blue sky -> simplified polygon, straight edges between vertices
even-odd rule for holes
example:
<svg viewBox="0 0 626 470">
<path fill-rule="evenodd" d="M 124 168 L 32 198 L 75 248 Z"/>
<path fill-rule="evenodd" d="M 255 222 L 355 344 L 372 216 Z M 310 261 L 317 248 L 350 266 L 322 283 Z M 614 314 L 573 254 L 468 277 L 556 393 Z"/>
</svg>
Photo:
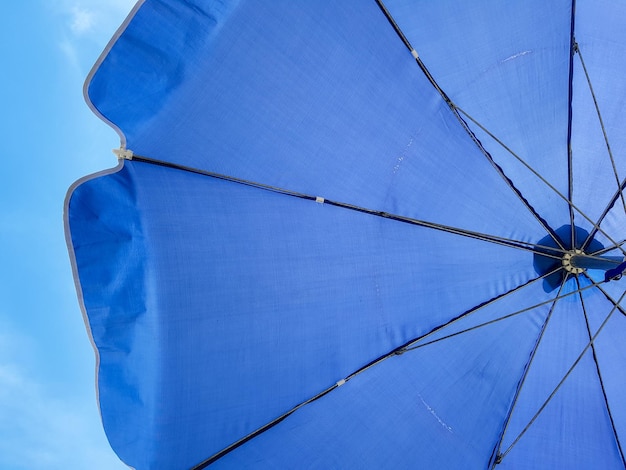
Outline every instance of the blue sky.
<svg viewBox="0 0 626 470">
<path fill-rule="evenodd" d="M 2 153 L 3 166 L 0 174 L 0 469 L 107 469 L 126 468 L 110 449 L 101 426 L 95 395 L 95 357 L 85 329 L 77 299 L 64 237 L 62 212 L 65 193 L 73 181 L 87 174 L 113 166 L 117 163 L 111 149 L 120 145 L 116 133 L 93 115 L 83 100 L 82 87 L 86 75 L 109 39 L 135 3 L 131 0 L 22 0 L 4 2 L 0 28 L 2 67 L 1 79 Z"/>
</svg>

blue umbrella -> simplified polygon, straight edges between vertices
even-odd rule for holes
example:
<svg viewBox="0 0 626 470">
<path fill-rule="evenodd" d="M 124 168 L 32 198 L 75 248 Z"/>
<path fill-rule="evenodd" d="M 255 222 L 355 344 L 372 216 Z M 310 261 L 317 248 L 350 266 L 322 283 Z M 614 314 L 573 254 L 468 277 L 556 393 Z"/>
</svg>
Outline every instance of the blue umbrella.
<svg viewBox="0 0 626 470">
<path fill-rule="evenodd" d="M 104 52 L 87 80 L 86 97 L 93 110 L 121 134 L 118 167 L 80 180 L 70 190 L 66 203 L 66 230 L 79 298 L 98 359 L 98 399 L 108 440 L 121 459 L 134 468 L 624 468 L 626 324 L 623 296 L 626 160 L 624 54 L 626 50 L 626 5 L 605 1 L 414 1 L 400 0 L 345 2 L 146 0 L 139 3 Z"/>
</svg>

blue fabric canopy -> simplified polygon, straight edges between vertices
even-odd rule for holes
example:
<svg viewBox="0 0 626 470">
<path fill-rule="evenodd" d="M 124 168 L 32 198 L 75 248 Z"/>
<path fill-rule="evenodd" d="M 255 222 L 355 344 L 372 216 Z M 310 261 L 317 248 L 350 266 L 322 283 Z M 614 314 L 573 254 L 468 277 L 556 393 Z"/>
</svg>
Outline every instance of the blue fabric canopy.
<svg viewBox="0 0 626 470">
<path fill-rule="evenodd" d="M 98 360 L 98 394 L 104 428 L 115 453 L 133 468 L 468 468 L 625 468 L 626 315 L 623 280 L 605 280 L 604 271 L 623 262 L 626 221 L 626 142 L 625 5 L 605 1 L 414 1 L 146 0 L 139 3 L 104 52 L 85 84 L 89 106 L 120 133 L 123 159 L 116 168 L 79 180 L 66 199 L 66 230 L 79 296 Z"/>
</svg>

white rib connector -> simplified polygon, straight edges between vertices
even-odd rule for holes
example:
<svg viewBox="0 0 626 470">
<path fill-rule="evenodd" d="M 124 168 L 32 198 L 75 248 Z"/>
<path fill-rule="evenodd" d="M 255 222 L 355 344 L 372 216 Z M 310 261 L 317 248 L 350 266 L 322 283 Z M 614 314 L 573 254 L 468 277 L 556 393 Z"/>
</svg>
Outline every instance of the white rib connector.
<svg viewBox="0 0 626 470">
<path fill-rule="evenodd" d="M 411 50 L 411 54 L 416 60 L 420 57 L 419 56 L 416 50 L 414 49 Z"/>
<path fill-rule="evenodd" d="M 320 196 L 316 197 L 315 202 L 322 204 L 326 201 L 325 200 L 323 197 L 318 197 Z"/>
<path fill-rule="evenodd" d="M 128 160 L 132 160 L 134 154 L 131 150 L 121 147 L 122 148 L 112 150 L 115 155 L 117 156 L 118 160 L 124 159 Z"/>
</svg>

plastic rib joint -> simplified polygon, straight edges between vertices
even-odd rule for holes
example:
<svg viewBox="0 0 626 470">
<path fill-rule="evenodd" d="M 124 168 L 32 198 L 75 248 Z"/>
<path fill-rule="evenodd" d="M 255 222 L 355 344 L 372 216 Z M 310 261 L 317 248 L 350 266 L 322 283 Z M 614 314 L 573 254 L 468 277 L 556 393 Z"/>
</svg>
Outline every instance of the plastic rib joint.
<svg viewBox="0 0 626 470">
<path fill-rule="evenodd" d="M 118 160 L 122 160 L 123 159 L 128 160 L 132 160 L 134 154 L 131 150 L 121 147 L 121 148 L 112 150 L 115 155 L 117 156 Z"/>
</svg>

